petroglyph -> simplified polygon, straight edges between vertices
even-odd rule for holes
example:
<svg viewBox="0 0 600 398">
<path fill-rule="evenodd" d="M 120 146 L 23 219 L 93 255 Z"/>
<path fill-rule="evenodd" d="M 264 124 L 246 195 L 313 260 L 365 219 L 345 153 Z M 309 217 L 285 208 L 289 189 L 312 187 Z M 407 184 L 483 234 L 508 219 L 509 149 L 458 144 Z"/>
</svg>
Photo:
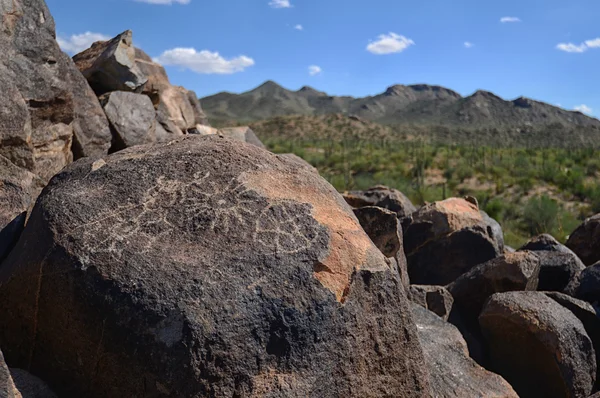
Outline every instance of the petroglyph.
<svg viewBox="0 0 600 398">
<path fill-rule="evenodd" d="M 317 222 L 306 222 L 306 218 L 311 216 L 311 206 L 288 200 L 270 200 L 249 189 L 237 179 L 233 179 L 227 184 L 219 184 L 211 180 L 210 173 L 196 173 L 190 181 L 173 180 L 163 176 L 158 178 L 153 186 L 144 193 L 139 203 L 119 205 L 114 209 L 100 214 L 94 219 L 79 226 L 66 235 L 71 239 L 82 239 L 89 253 L 84 256 L 84 267 L 91 255 L 104 253 L 119 261 L 128 248 L 144 255 L 156 247 L 165 247 L 165 242 L 176 242 L 180 244 L 186 240 L 198 244 L 202 241 L 211 241 L 224 246 L 252 241 L 260 245 L 261 253 L 274 253 L 287 254 L 296 253 L 309 248 L 321 234 L 326 233 Z"/>
</svg>

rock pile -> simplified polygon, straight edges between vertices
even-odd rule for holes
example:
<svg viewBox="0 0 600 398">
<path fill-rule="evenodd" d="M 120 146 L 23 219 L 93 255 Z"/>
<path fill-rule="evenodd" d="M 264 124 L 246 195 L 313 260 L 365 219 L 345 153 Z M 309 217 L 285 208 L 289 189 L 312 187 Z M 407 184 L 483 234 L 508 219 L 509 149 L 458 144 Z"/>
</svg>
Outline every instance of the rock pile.
<svg viewBox="0 0 600 398">
<path fill-rule="evenodd" d="M 417 208 L 400 192 L 383 186 L 340 194 L 309 165 L 297 156 L 269 153 L 248 127 L 216 129 L 209 126 L 194 92 L 170 84 L 164 69 L 134 45 L 129 31 L 74 56 L 75 63 L 57 48 L 52 18 L 43 0 L 0 0 L 3 33 L 0 39 L 0 208 L 0 397 L 30 398 L 75 397 L 400 397 L 597 398 L 600 387 L 600 214 L 587 220 L 572 234 L 565 247 L 549 235 L 537 236 L 516 252 L 506 250 L 500 225 L 479 209 L 476 198 L 451 198 Z"/>
</svg>

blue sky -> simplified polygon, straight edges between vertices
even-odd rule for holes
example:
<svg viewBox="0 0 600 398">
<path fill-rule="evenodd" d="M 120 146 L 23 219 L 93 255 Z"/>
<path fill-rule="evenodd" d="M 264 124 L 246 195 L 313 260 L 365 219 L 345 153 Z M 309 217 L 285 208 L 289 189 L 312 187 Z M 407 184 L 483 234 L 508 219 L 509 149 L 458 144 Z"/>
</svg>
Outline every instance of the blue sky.
<svg viewBox="0 0 600 398">
<path fill-rule="evenodd" d="M 200 97 L 223 91 L 244 92 L 268 80 L 273 80 L 292 90 L 308 85 L 335 95 L 365 96 L 383 92 L 389 85 L 422 83 L 442 85 L 467 96 L 479 89 L 491 91 L 507 99 L 525 96 L 571 109 L 576 107 L 600 117 L 600 0 L 429 0 L 425 1 L 381 0 L 46 0 L 56 21 L 58 35 L 63 49 L 73 53 L 98 38 L 113 36 L 127 29 L 133 30 L 135 44 L 165 65 L 173 83 L 195 90 Z"/>
</svg>

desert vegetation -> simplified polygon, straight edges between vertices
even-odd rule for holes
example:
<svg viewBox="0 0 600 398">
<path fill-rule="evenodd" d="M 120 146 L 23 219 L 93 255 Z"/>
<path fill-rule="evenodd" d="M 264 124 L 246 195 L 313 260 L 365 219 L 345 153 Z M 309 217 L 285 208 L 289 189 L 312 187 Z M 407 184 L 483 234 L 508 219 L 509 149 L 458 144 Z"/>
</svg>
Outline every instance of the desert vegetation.
<svg viewBox="0 0 600 398">
<path fill-rule="evenodd" d="M 503 145 L 476 145 L 466 142 L 440 142 L 422 133 L 414 134 L 406 130 L 399 132 L 390 127 L 337 115 L 316 118 L 300 117 L 281 117 L 253 124 L 253 128 L 268 147 L 276 153 L 294 153 L 318 168 L 321 174 L 340 191 L 365 189 L 374 185 L 382 184 L 401 190 L 416 204 L 437 201 L 448 197 L 469 195 L 477 198 L 481 208 L 502 224 L 507 244 L 518 247 L 534 234 L 550 233 L 562 242 L 582 219 L 600 211 L 600 165 L 599 150 L 594 148 L 561 148 L 518 144 L 508 141 Z"/>
</svg>

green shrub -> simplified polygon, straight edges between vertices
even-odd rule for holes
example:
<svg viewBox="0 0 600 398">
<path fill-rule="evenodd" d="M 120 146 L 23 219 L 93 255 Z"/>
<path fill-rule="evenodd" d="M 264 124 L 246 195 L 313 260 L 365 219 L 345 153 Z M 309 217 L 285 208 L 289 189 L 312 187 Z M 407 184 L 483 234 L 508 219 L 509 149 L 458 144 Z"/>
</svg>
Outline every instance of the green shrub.
<svg viewBox="0 0 600 398">
<path fill-rule="evenodd" d="M 545 233 L 550 233 L 557 227 L 558 223 L 559 206 L 557 202 L 545 195 L 538 197 L 534 197 L 529 200 L 524 210 L 523 219 L 527 230 L 530 234 L 535 235 Z"/>
</svg>

